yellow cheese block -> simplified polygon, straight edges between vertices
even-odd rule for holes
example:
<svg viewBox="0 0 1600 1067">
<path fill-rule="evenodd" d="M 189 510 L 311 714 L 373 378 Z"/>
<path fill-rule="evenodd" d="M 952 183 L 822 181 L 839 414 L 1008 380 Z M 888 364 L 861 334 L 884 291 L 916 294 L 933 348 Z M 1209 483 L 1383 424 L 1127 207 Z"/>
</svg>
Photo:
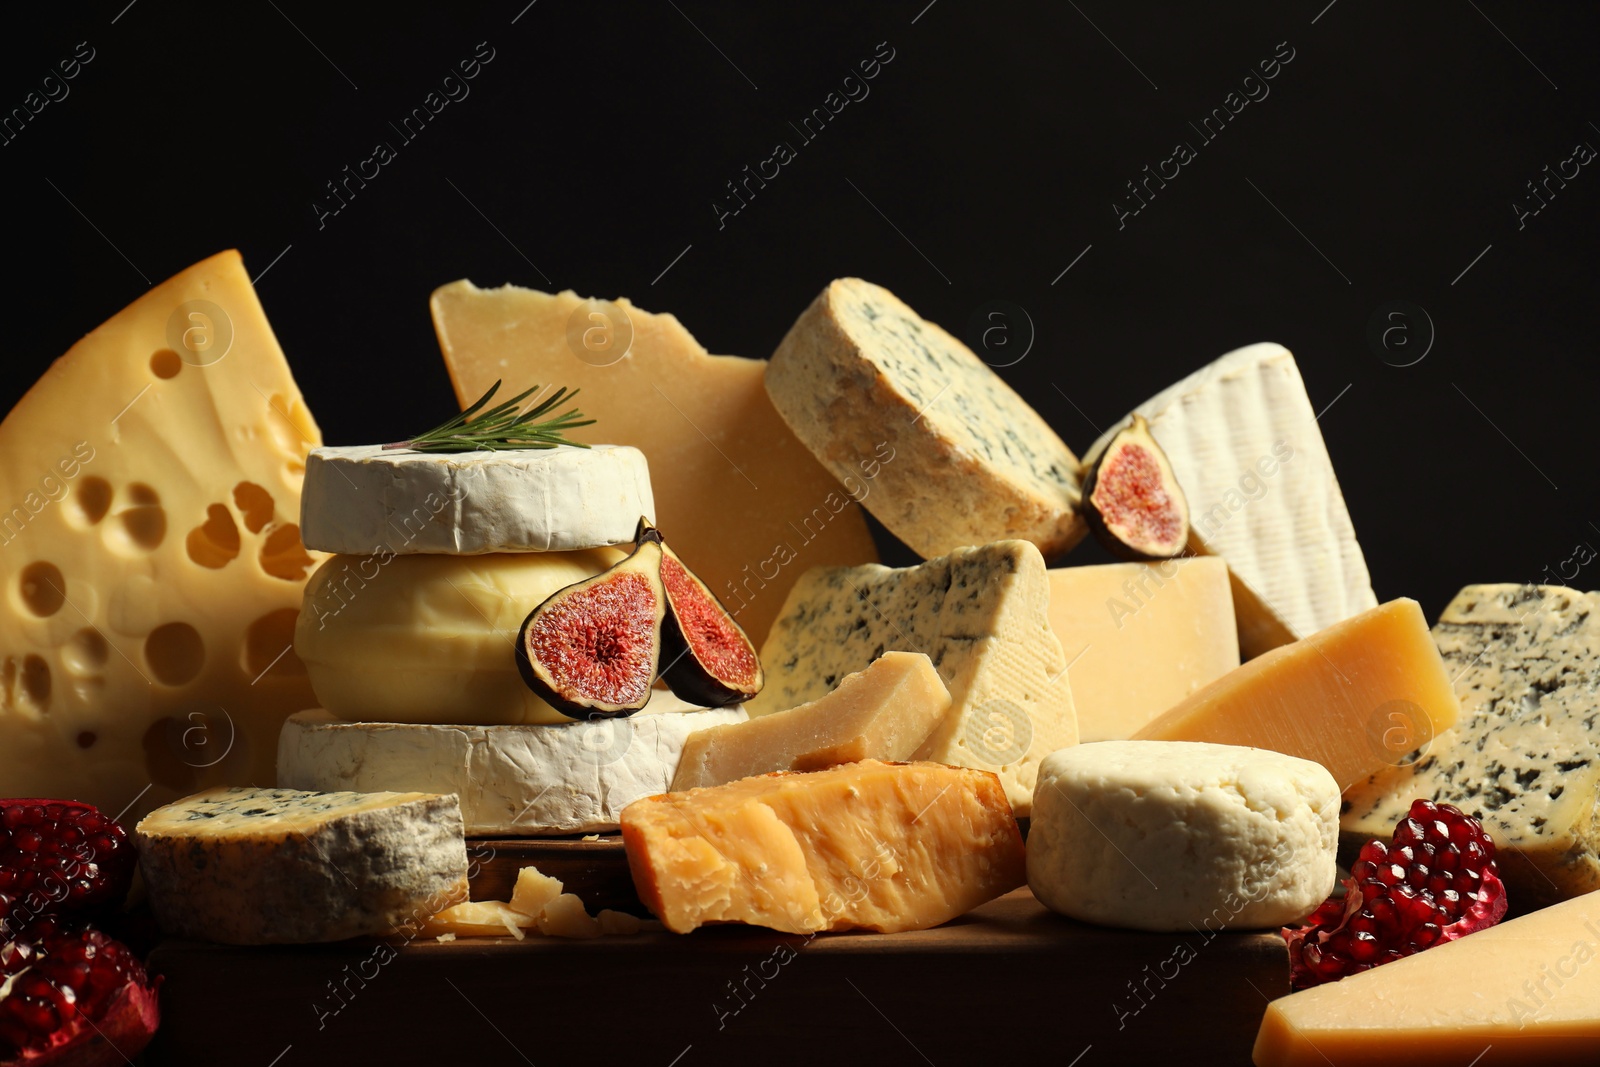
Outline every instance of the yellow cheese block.
<svg viewBox="0 0 1600 1067">
<path fill-rule="evenodd" d="M 1156 716 L 1241 664 L 1228 567 L 1219 557 L 1204 557 L 1158 561 L 1050 569 L 1050 623 L 1071 665 L 1068 672 L 1081 743 L 1127 739 Z"/>
<path fill-rule="evenodd" d="M 1269 1004 L 1253 1051 L 1256 1067 L 1377 1067 L 1400 1063 L 1410 1067 L 1533 1067 L 1558 1064 L 1593 1065 L 1600 1059 L 1600 892 L 1594 892 L 1335 982 L 1283 997 Z"/>
<path fill-rule="evenodd" d="M 864 759 L 901 760 L 910 758 L 951 708 L 951 696 L 926 654 L 888 651 L 862 670 L 846 676 L 832 692 L 810 703 L 741 722 L 714 726 L 689 735 L 671 788 L 676 791 L 723 784 L 749 776 L 783 770 L 816 770 Z"/>
<path fill-rule="evenodd" d="M 644 312 L 627 301 L 586 300 L 569 291 L 554 295 L 510 286 L 485 291 L 464 280 L 438 288 L 430 299 L 434 323 L 459 402 L 472 403 L 498 378 L 513 392 L 538 384 L 583 389 L 576 405 L 598 421 L 588 439 L 638 447 L 648 460 L 660 527 L 670 544 L 724 603 L 759 647 L 795 579 L 808 568 L 876 561 L 876 554 L 860 506 L 884 463 L 893 462 L 893 449 L 864 458 L 854 476 L 840 485 L 792 434 L 769 400 L 762 381 L 767 361 L 709 354 L 673 315 Z"/>
<path fill-rule="evenodd" d="M 1137 739 L 1203 741 L 1271 749 L 1324 764 L 1343 790 L 1403 756 L 1414 744 L 1397 747 L 1389 742 L 1397 716 L 1413 730 L 1433 735 L 1455 724 L 1460 706 L 1418 603 L 1401 597 L 1251 660 L 1167 711 L 1135 734 Z"/>
<path fill-rule="evenodd" d="M 148 291 L 57 359 L 0 426 L 0 796 L 74 797 L 117 812 L 138 800 L 131 817 L 213 784 L 272 783 L 278 730 L 286 716 L 309 705 L 313 693 L 290 644 L 304 581 L 315 560 L 301 548 L 297 523 L 305 456 L 321 440 L 236 251 L 215 255 Z"/>
</svg>

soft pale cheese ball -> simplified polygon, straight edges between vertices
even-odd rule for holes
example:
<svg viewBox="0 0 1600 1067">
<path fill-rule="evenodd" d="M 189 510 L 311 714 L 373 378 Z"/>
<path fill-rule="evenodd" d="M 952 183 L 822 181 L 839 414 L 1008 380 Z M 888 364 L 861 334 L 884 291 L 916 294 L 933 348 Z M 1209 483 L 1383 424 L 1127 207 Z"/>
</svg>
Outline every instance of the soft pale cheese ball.
<svg viewBox="0 0 1600 1067">
<path fill-rule="evenodd" d="M 1036 898 L 1055 911 L 1086 922 L 1148 930 L 1241 930 L 1284 925 L 1306 915 L 1330 893 L 1335 881 L 1340 791 L 1331 774 L 1318 763 L 1262 749 L 1206 743 L 1169 741 L 1106 741 L 1059 750 L 1040 764 L 1027 847 L 1028 879 Z"/>
</svg>

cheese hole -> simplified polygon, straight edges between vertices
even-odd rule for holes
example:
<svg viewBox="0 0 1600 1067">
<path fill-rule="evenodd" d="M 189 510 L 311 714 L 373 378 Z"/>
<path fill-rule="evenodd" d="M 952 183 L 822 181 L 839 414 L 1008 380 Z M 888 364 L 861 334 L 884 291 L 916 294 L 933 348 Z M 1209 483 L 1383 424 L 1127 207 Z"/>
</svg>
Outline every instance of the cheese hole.
<svg viewBox="0 0 1600 1067">
<path fill-rule="evenodd" d="M 27 565 L 21 572 L 19 578 L 19 593 L 24 606 L 34 615 L 42 618 L 54 615 L 65 602 L 65 579 L 57 566 L 47 561 L 37 561 Z"/>
<path fill-rule="evenodd" d="M 153 354 L 150 361 L 150 367 L 153 374 L 159 379 L 170 379 L 174 377 L 181 371 L 183 364 L 181 357 L 172 349 L 161 349 Z"/>
<path fill-rule="evenodd" d="M 190 531 L 186 540 L 186 550 L 190 559 L 201 566 L 211 569 L 221 569 L 238 556 L 241 542 L 238 528 L 229 510 L 223 504 L 211 504 L 207 510 L 208 519 L 205 523 Z"/>
<path fill-rule="evenodd" d="M 158 548 L 164 539 L 166 528 L 166 514 L 160 506 L 136 506 L 121 512 L 118 517 L 127 540 L 137 547 L 149 551 Z"/>
<path fill-rule="evenodd" d="M 61 651 L 61 661 L 68 673 L 83 676 L 94 675 L 102 669 L 108 660 L 109 646 L 103 635 L 95 629 L 85 628 L 78 631 L 66 642 Z"/>
<path fill-rule="evenodd" d="M 157 627 L 145 638 L 144 651 L 145 662 L 158 681 L 170 686 L 180 686 L 194 679 L 200 672 L 205 662 L 204 644 L 198 631 L 188 623 L 174 622 Z"/>
<path fill-rule="evenodd" d="M 79 732 L 76 739 L 78 746 L 83 749 L 91 748 L 97 742 L 97 734 L 92 731 L 85 730 Z"/>
<path fill-rule="evenodd" d="M 128 493 L 129 499 L 134 506 L 159 506 L 160 498 L 156 490 L 147 484 L 135 482 L 128 485 Z"/>
<path fill-rule="evenodd" d="M 103 478 L 91 475 L 84 478 L 78 485 L 74 495 L 74 502 L 78 518 L 86 525 L 95 525 L 103 519 L 109 509 L 112 497 L 111 485 Z"/>
<path fill-rule="evenodd" d="M 298 525 L 290 523 L 279 527 L 268 534 L 260 553 L 260 565 L 268 575 L 289 581 L 303 581 L 314 562 L 306 552 L 301 542 Z"/>
<path fill-rule="evenodd" d="M 35 654 L 30 654 L 24 658 L 19 681 L 19 694 L 23 699 L 22 706 L 29 707 L 38 712 L 43 713 L 49 711 L 52 683 L 51 673 L 48 665 L 43 658 Z"/>
<path fill-rule="evenodd" d="M 237 484 L 233 491 L 234 503 L 242 515 L 246 529 L 253 533 L 260 533 L 272 519 L 275 509 L 275 502 L 269 492 L 259 485 L 248 481 L 244 481 Z"/>
<path fill-rule="evenodd" d="M 253 681 L 270 671 L 272 676 L 305 674 L 305 667 L 292 648 L 299 611 L 294 608 L 282 608 L 257 618 L 247 628 L 243 650 L 244 669 Z"/>
<path fill-rule="evenodd" d="M 142 742 L 147 769 L 152 782 L 182 794 L 193 793 L 196 782 L 196 768 L 183 759 L 182 734 L 186 725 L 170 717 L 165 717 L 153 723 L 144 734 Z"/>
</svg>

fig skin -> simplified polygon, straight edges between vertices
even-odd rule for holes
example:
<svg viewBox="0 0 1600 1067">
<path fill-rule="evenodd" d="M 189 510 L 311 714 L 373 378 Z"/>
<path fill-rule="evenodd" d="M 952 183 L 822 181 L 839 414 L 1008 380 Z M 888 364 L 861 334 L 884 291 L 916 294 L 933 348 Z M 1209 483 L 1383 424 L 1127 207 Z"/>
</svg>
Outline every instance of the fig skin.
<svg viewBox="0 0 1600 1067">
<path fill-rule="evenodd" d="M 659 531 L 642 519 L 635 538 L 641 543 L 654 542 L 661 547 L 663 567 L 669 557 L 722 616 L 722 620 L 743 643 L 755 665 L 754 677 L 747 686 L 718 677 L 694 654 L 664 578 L 661 583 L 667 608 L 661 631 L 661 676 L 675 695 L 688 702 L 707 707 L 722 707 L 752 699 L 764 686 L 764 672 L 752 642 L 719 600 L 665 543 Z"/>
<path fill-rule="evenodd" d="M 1137 413 L 1131 416 L 1129 423 L 1115 434 L 1100 453 L 1087 458 L 1081 477 L 1083 513 L 1091 531 L 1105 548 L 1120 559 L 1136 562 L 1170 559 L 1186 554 L 1190 531 L 1188 502 L 1165 454 L 1150 433 L 1146 420 Z M 1099 511 L 1094 498 L 1107 462 L 1127 445 L 1134 445 L 1146 451 L 1154 460 L 1177 522 L 1179 535 L 1163 543 L 1142 542 L 1134 543 L 1124 539 Z"/>
</svg>

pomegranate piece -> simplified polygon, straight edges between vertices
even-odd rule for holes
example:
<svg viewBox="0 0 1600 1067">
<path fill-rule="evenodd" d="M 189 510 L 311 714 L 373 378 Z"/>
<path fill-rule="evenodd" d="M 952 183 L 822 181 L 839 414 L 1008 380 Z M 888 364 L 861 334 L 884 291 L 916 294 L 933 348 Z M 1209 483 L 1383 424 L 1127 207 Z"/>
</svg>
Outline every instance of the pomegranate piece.
<svg viewBox="0 0 1600 1067">
<path fill-rule="evenodd" d="M 652 526 L 642 520 L 635 538 L 641 542 L 653 541 L 661 547 L 660 575 L 668 606 L 662 629 L 662 676 L 676 696 L 702 706 L 719 707 L 752 699 L 764 685 L 764 675 L 756 650 L 746 634 L 707 586 L 683 563 Z"/>
<path fill-rule="evenodd" d="M 0 938 L 7 938 L 41 915 L 102 915 L 117 908 L 126 896 L 136 864 L 136 851 L 122 826 L 92 806 L 74 801 L 31 799 L 0 799 Z"/>
<path fill-rule="evenodd" d="M 152 982 L 141 963 L 126 946 L 93 929 L 71 929 L 48 917 L 24 929 L 17 937 L 0 944 L 0 1067 L 101 1067 L 128 1062 L 149 1042 L 159 1023 L 158 980 Z"/>
<path fill-rule="evenodd" d="M 1339 979 L 1492 926 L 1504 916 L 1508 902 L 1494 857 L 1495 845 L 1479 821 L 1451 805 L 1417 799 L 1397 826 L 1389 846 L 1375 839 L 1364 845 L 1345 885 L 1344 897 L 1333 896 L 1320 905 L 1303 927 L 1282 929 L 1290 954 L 1292 988 L 1297 990 Z"/>
<path fill-rule="evenodd" d="M 1189 512 L 1186 498 L 1166 457 L 1142 416 L 1134 413 L 1129 424 L 1113 436 L 1102 451 L 1086 460 L 1083 476 L 1084 513 L 1091 529 L 1108 550 L 1123 559 L 1142 560 L 1173 558 L 1185 550 L 1189 537 Z"/>
</svg>

